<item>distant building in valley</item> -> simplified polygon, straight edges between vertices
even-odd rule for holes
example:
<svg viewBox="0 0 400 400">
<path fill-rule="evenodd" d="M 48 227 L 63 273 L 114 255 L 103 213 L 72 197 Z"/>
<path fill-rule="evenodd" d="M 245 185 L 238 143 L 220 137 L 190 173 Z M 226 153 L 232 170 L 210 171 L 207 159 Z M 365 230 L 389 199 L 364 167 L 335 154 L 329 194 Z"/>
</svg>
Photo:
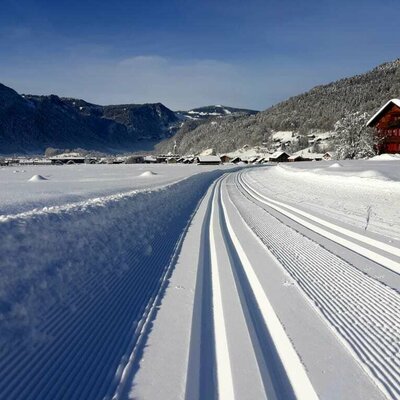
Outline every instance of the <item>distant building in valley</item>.
<svg viewBox="0 0 400 400">
<path fill-rule="evenodd" d="M 310 161 L 311 161 L 311 159 L 303 157 L 302 155 L 298 154 L 295 155 L 293 155 L 288 158 L 288 161 L 291 162 Z"/>
<path fill-rule="evenodd" d="M 80 154 L 76 152 L 71 152 L 73 153 L 65 153 L 53 156 L 48 158 L 48 160 L 50 160 L 52 164 L 83 164 L 81 163 L 93 164 L 97 163 L 97 158 L 95 157 L 85 156 Z"/>
<path fill-rule="evenodd" d="M 233 158 L 225 154 L 223 155 L 222 156 L 221 154 L 220 159 L 222 163 L 227 163 L 231 162 L 232 159 Z"/>
<path fill-rule="evenodd" d="M 198 156 L 196 159 L 197 163 L 200 165 L 217 165 L 221 164 L 221 160 L 220 157 L 212 155 L 209 155 L 205 156 Z"/>
<path fill-rule="evenodd" d="M 287 162 L 289 158 L 289 154 L 283 151 L 278 151 L 269 156 L 269 161 L 272 162 Z"/>
</svg>

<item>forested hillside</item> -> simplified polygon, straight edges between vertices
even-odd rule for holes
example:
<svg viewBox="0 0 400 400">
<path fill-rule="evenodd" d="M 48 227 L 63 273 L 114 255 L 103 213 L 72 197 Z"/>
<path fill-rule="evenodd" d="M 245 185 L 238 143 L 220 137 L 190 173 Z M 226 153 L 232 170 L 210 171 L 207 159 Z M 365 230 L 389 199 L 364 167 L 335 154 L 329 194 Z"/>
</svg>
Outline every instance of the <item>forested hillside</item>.
<svg viewBox="0 0 400 400">
<path fill-rule="evenodd" d="M 379 66 L 367 73 L 344 79 L 325 85 L 315 87 L 307 92 L 291 98 L 253 116 L 237 118 L 226 117 L 203 124 L 190 131 L 185 126 L 169 141 L 162 142 L 159 146 L 160 150 L 170 149 L 173 142 L 177 141 L 177 150 L 182 153 L 191 153 L 211 147 L 220 152 L 232 150 L 247 144 L 252 145 L 258 145 L 267 139 L 271 130 L 288 130 L 295 131 L 305 134 L 312 130 L 328 131 L 334 129 L 334 124 L 347 113 L 366 112 L 371 115 L 383 104 L 391 98 L 400 97 L 400 59 Z"/>
</svg>

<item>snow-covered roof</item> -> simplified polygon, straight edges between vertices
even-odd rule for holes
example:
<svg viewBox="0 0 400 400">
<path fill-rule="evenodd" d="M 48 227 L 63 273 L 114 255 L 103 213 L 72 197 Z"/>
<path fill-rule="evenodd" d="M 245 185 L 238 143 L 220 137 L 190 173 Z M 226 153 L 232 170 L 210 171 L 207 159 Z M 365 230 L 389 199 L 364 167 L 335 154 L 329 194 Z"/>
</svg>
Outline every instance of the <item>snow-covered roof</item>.
<svg viewBox="0 0 400 400">
<path fill-rule="evenodd" d="M 315 134 L 315 139 L 319 139 L 324 140 L 329 139 L 336 135 L 336 132 L 328 131 L 326 132 L 320 132 Z"/>
<path fill-rule="evenodd" d="M 322 159 L 325 154 L 328 154 L 326 153 L 316 153 L 309 151 L 312 148 L 308 148 L 306 149 L 300 150 L 292 154 L 294 155 L 291 156 L 300 156 L 304 158 L 305 159 L 315 160 L 316 159 Z M 332 156 L 333 152 L 329 152 Z"/>
<path fill-rule="evenodd" d="M 307 148 L 306 148 L 293 153 L 293 155 L 299 155 L 305 158 L 321 158 L 327 152 L 323 153 L 318 153 L 312 152 L 312 146 Z M 332 153 L 331 151 L 330 153 Z"/>
<path fill-rule="evenodd" d="M 373 115 L 371 119 L 367 122 L 367 126 L 373 126 L 373 125 L 375 121 L 381 114 L 381 113 L 385 111 L 387 107 L 393 104 L 399 107 L 400 107 L 400 99 L 398 99 L 394 98 L 394 99 L 389 100 L 384 106 L 380 108 L 378 112 Z"/>
<path fill-rule="evenodd" d="M 55 159 L 74 158 L 82 158 L 86 157 L 77 152 L 70 152 L 68 153 L 64 153 L 53 156 L 51 158 Z"/>
<path fill-rule="evenodd" d="M 89 158 L 91 157 L 79 156 L 71 155 L 73 156 L 63 155 L 56 155 L 58 156 L 49 157 L 49 160 L 57 161 L 57 160 L 61 161 L 66 160 L 86 160 L 84 159 Z"/>
<path fill-rule="evenodd" d="M 288 158 L 288 160 L 294 160 L 298 158 L 302 158 L 303 157 L 299 154 L 295 154 L 297 155 L 293 155 Z"/>
<path fill-rule="evenodd" d="M 272 155 L 271 154 L 269 158 L 277 158 L 284 154 L 285 154 L 289 155 L 286 152 L 282 151 L 276 151 L 278 152 L 274 152 Z"/>
<path fill-rule="evenodd" d="M 204 155 L 200 155 L 197 157 L 199 162 L 221 162 L 221 160 L 219 156 L 212 155 L 202 156 Z"/>
</svg>

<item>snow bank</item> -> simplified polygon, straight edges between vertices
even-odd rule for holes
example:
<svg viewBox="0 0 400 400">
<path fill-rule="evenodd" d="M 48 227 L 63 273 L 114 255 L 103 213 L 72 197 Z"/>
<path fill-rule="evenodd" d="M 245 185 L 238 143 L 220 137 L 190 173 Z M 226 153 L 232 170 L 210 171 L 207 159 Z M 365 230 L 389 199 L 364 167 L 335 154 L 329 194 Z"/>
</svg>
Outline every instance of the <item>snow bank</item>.
<svg viewBox="0 0 400 400">
<path fill-rule="evenodd" d="M 288 174 L 302 175 L 302 178 L 312 179 L 316 181 L 328 180 L 336 184 L 340 181 L 342 182 L 347 181 L 350 183 L 364 185 L 366 184 L 374 186 L 378 184 L 390 185 L 391 184 L 395 185 L 395 189 L 398 190 L 398 186 L 400 179 L 400 159 L 391 159 L 391 161 L 383 160 L 377 160 L 373 163 L 370 163 L 370 160 L 343 160 L 340 162 L 329 162 L 331 161 L 308 163 L 309 162 L 282 164 L 276 167 L 281 172 Z"/>
<path fill-rule="evenodd" d="M 379 155 L 373 157 L 368 160 L 372 161 L 399 161 L 400 159 L 400 154 L 385 154 L 387 153 Z"/>
<path fill-rule="evenodd" d="M 0 217 L 0 320 L 0 353 L 17 342 L 26 341 L 30 343 L 43 342 L 47 338 L 39 328 L 51 309 L 63 307 L 72 314 L 76 312 L 76 299 L 83 296 L 90 296 L 91 286 L 96 279 L 107 290 L 107 281 L 113 276 L 124 276 L 132 267 L 132 259 L 137 264 L 141 260 L 153 256 L 158 260 L 160 250 L 155 243 L 163 243 L 167 238 L 177 240 L 199 200 L 214 179 L 225 171 L 217 170 L 212 172 L 202 173 L 156 190 L 145 190 L 99 198 L 63 206 L 50 207 L 19 214 Z M 159 280 L 159 265 L 153 261 L 148 272 L 149 276 L 157 269 L 153 280 Z M 142 301 L 147 302 L 148 298 L 144 296 Z"/>
</svg>

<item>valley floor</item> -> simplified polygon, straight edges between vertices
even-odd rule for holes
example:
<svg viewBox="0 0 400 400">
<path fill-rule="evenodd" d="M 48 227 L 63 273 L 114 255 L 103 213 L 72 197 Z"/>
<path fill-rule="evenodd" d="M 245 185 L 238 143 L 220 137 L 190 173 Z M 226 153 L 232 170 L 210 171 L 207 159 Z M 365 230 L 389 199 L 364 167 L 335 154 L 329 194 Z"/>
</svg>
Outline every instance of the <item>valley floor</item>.
<svg viewBox="0 0 400 400">
<path fill-rule="evenodd" d="M 185 176 L 152 188 L 44 209 L 4 215 L 0 219 L 1 284 L 0 289 L 0 398 L 15 399 L 264 399 L 400 399 L 400 217 L 397 206 L 400 196 L 399 162 L 361 163 L 309 163 L 236 169 L 212 168 L 187 172 Z"/>
</svg>

